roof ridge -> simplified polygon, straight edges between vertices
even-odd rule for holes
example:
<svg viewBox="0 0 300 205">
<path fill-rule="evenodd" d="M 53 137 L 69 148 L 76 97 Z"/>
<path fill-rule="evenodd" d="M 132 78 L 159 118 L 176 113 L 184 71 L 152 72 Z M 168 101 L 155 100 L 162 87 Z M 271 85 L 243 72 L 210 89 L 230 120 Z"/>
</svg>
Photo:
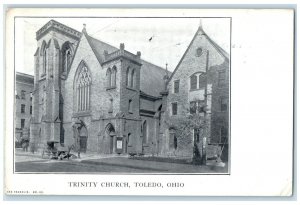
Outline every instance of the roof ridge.
<svg viewBox="0 0 300 205">
<path fill-rule="evenodd" d="M 89 37 L 96 41 L 103 43 L 115 49 L 119 50 L 120 49 L 108 43 L 98 39 L 92 36 L 91 36 L 87 33 L 86 33 Z M 153 63 L 154 62 L 149 62 L 149 61 L 142 58 L 141 59 L 141 60 L 152 65 L 157 67 L 158 68 L 163 69 L 161 70 L 166 70 L 164 68 L 160 66 Z"/>
</svg>

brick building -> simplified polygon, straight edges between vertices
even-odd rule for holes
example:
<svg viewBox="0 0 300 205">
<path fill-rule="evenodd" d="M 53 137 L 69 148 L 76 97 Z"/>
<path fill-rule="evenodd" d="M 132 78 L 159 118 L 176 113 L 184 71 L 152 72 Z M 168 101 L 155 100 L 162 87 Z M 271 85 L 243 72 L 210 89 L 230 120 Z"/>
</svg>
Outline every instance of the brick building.
<svg viewBox="0 0 300 205">
<path fill-rule="evenodd" d="M 171 107 L 176 102 L 178 115 L 185 115 L 181 106 L 190 106 L 191 100 L 202 103 L 204 95 L 202 74 L 207 64 L 209 72 L 208 89 L 212 93 L 207 101 L 212 113 L 208 115 L 212 123 L 211 130 L 215 131 L 215 124 L 228 128 L 228 111 L 213 113 L 213 107 L 218 107 L 220 98 L 228 108 L 228 55 L 208 37 L 200 27 L 190 45 L 173 74 L 162 68 L 143 60 L 139 51 L 135 54 L 125 51 L 125 45 L 121 43 L 119 49 L 90 36 L 86 30 L 85 25 L 81 33 L 58 22 L 51 20 L 36 32 L 37 48 L 35 55 L 35 68 L 33 98 L 33 115 L 30 129 L 32 146 L 37 149 L 43 148 L 47 141 L 55 141 L 68 145 L 73 144 L 77 138 L 81 151 L 90 151 L 107 154 L 116 153 L 127 153 L 131 152 L 149 154 L 167 154 L 171 152 L 176 155 L 189 156 L 193 148 L 183 140 L 174 141 L 176 138 L 168 125 L 167 121 L 171 116 Z M 197 79 L 196 88 L 190 89 L 190 78 L 194 73 Z M 220 135 L 217 130 L 212 139 L 217 139 Z M 219 74 L 219 79 L 214 78 Z M 223 116 L 222 121 L 219 116 Z"/>
<path fill-rule="evenodd" d="M 193 156 L 194 144 L 201 152 L 204 146 L 208 152 L 217 149 L 209 149 L 217 146 L 218 149 L 223 144 L 228 142 L 229 103 L 229 55 L 221 48 L 206 34 L 200 25 L 191 42 L 168 81 L 168 86 L 165 93 L 166 99 L 164 113 L 165 124 L 163 129 L 165 142 L 162 152 L 170 155 Z M 176 129 L 181 126 L 181 130 L 186 128 L 185 133 L 181 133 Z M 182 125 L 189 120 L 188 129 Z M 192 121 L 198 121 L 198 125 Z"/>
<path fill-rule="evenodd" d="M 15 89 L 15 141 L 16 143 L 20 143 L 22 139 L 26 139 L 27 137 L 29 140 L 29 132 L 30 122 L 32 111 L 32 96 L 34 77 L 31 75 L 26 74 L 17 72 L 16 74 Z"/>
</svg>

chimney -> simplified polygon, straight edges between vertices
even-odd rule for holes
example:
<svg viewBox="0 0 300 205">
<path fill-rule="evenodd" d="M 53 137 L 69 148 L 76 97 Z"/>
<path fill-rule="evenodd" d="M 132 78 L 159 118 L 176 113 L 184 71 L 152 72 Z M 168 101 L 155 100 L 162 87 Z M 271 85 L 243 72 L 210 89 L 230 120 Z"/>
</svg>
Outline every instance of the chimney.
<svg viewBox="0 0 300 205">
<path fill-rule="evenodd" d="M 125 47 L 124 43 L 120 43 L 120 50 L 124 50 L 125 48 Z"/>
<path fill-rule="evenodd" d="M 84 22 L 82 32 L 86 33 L 86 24 Z"/>
</svg>

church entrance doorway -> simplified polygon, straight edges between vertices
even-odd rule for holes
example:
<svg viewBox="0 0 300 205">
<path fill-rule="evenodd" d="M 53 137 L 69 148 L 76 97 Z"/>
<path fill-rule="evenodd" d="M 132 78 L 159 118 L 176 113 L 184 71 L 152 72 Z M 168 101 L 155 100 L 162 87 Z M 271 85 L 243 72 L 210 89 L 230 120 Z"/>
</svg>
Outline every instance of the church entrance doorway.
<svg viewBox="0 0 300 205">
<path fill-rule="evenodd" d="M 108 149 L 109 147 L 108 153 L 110 154 L 115 153 L 115 145 L 116 139 L 115 139 L 116 137 L 115 130 L 112 124 L 108 124 L 110 125 L 107 125 L 106 132 L 106 138 L 109 140 L 107 140 L 109 144 Z"/>
<path fill-rule="evenodd" d="M 85 126 L 82 126 L 80 130 L 79 131 L 80 143 L 79 141 L 80 148 L 80 152 L 81 152 L 85 153 L 87 149 L 87 139 L 88 135 L 87 130 Z"/>
</svg>

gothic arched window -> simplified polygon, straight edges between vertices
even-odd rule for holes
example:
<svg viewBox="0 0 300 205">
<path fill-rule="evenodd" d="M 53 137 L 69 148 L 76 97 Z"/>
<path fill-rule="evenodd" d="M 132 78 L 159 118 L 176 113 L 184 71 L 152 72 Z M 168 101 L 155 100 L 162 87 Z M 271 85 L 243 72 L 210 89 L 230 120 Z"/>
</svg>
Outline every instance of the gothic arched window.
<svg viewBox="0 0 300 205">
<path fill-rule="evenodd" d="M 147 143 L 147 121 L 144 121 L 143 125 L 142 126 L 142 135 L 143 139 L 142 140 L 143 144 Z"/>
<path fill-rule="evenodd" d="M 67 72 L 69 67 L 70 67 L 72 56 L 72 52 L 71 47 L 69 42 L 67 42 L 63 44 L 62 49 L 62 72 Z"/>
<path fill-rule="evenodd" d="M 130 87 L 135 88 L 135 71 L 136 70 L 132 69 L 131 76 L 131 80 Z"/>
<path fill-rule="evenodd" d="M 77 100 L 77 111 L 86 111 L 90 109 L 90 99 L 91 77 L 88 68 L 85 66 L 83 66 L 80 70 L 80 72 L 79 72 L 76 84 Z"/>
<path fill-rule="evenodd" d="M 41 54 L 43 62 L 42 66 L 42 70 L 41 75 L 42 75 L 46 74 L 47 62 L 47 48 L 46 43 L 44 40 L 41 47 Z"/>
<path fill-rule="evenodd" d="M 131 71 L 130 67 L 128 67 L 126 73 L 126 86 L 130 87 L 131 81 L 131 72 L 129 71 Z"/>
<path fill-rule="evenodd" d="M 117 70 L 115 66 L 114 66 L 111 71 L 111 87 L 116 87 L 116 78 Z"/>
<path fill-rule="evenodd" d="M 106 75 L 107 88 L 110 88 L 111 86 L 111 70 L 112 69 L 108 68 L 106 74 Z"/>
</svg>

